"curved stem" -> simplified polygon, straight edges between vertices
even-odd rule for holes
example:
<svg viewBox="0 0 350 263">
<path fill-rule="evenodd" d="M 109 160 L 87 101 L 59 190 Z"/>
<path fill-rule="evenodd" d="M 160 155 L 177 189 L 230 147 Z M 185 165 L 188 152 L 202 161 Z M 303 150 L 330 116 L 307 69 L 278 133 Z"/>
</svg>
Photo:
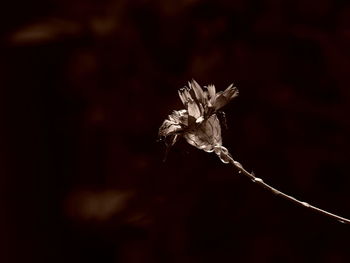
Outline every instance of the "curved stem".
<svg viewBox="0 0 350 263">
<path fill-rule="evenodd" d="M 252 173 L 250 173 L 244 169 L 242 165 L 238 162 L 233 159 L 230 154 L 227 154 L 228 162 L 238 169 L 238 172 L 246 176 L 254 182 L 275 194 L 304 207 L 308 208 L 319 213 L 335 219 L 342 223 L 346 224 L 350 224 L 350 220 L 340 216 L 331 213 L 309 204 L 309 203 L 298 200 L 297 199 L 278 190 L 264 182 L 263 180 L 257 177 Z"/>
</svg>

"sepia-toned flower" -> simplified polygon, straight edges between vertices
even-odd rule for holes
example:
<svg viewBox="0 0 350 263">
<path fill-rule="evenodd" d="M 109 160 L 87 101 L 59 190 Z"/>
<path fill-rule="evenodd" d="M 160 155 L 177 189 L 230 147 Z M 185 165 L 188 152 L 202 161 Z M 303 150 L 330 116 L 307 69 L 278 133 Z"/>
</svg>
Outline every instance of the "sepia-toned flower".
<svg viewBox="0 0 350 263">
<path fill-rule="evenodd" d="M 186 86 L 178 91 L 180 99 L 185 107 L 185 109 L 175 111 L 164 121 L 159 130 L 159 137 L 164 138 L 168 149 L 175 144 L 179 138 L 184 137 L 189 144 L 207 152 L 215 152 L 222 160 L 221 156 L 226 149 L 222 145 L 221 128 L 219 120 L 217 116 L 217 111 L 227 104 L 232 99 L 238 95 L 238 89 L 231 84 L 226 90 L 218 92 L 217 93 L 214 85 L 209 85 L 203 88 L 194 80 L 190 81 L 187 88 Z"/>
<path fill-rule="evenodd" d="M 231 84 L 225 91 L 216 93 L 214 85 L 209 85 L 203 90 L 195 80 L 188 83 L 188 87 L 183 88 L 179 90 L 179 96 L 186 109 L 175 111 L 164 121 L 159 130 L 159 136 L 166 139 L 167 151 L 181 137 L 185 138 L 189 144 L 207 152 L 215 152 L 223 163 L 231 163 L 237 169 L 239 173 L 244 175 L 257 184 L 268 190 L 272 193 L 297 204 L 317 212 L 335 219 L 342 223 L 350 224 L 350 220 L 314 206 L 306 202 L 301 201 L 280 191 L 266 183 L 260 178 L 256 177 L 253 172 L 249 173 L 240 163 L 234 160 L 227 149 L 222 146 L 221 128 L 219 120 L 217 116 L 219 110 L 224 106 L 232 99 L 238 95 L 238 89 Z"/>
</svg>

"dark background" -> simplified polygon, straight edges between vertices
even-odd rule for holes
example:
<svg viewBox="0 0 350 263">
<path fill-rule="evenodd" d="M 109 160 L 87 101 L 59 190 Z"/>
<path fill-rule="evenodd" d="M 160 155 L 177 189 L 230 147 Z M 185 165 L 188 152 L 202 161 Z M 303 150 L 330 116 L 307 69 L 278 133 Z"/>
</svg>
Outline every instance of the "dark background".
<svg viewBox="0 0 350 263">
<path fill-rule="evenodd" d="M 164 145 L 156 142 L 158 127 L 171 111 L 182 107 L 176 91 L 193 78 L 203 85 L 214 83 L 219 91 L 234 81 L 241 94 L 225 108 L 229 129 L 223 132 L 224 144 L 238 161 L 275 187 L 305 201 L 346 217 L 350 217 L 349 140 L 350 122 L 350 6 L 335 0 L 260 0 L 212 1 L 182 0 L 136 1 L 34 0 L 9 2 L 0 9 L 1 47 L 0 76 L 1 134 L 0 166 L 1 214 L 1 262 L 222 262 L 350 262 L 350 227 L 279 198 L 240 176 L 228 165 L 224 165 L 214 154 L 208 154 L 182 142 L 176 145 L 163 164 Z"/>
</svg>

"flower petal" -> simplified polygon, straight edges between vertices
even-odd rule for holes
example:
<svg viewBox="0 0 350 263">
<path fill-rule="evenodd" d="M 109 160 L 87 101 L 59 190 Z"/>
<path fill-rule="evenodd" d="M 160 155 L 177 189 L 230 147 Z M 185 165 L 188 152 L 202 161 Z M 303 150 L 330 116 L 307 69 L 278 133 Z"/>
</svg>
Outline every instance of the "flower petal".
<svg viewBox="0 0 350 263">
<path fill-rule="evenodd" d="M 165 120 L 161 126 L 159 130 L 159 136 L 166 136 L 164 137 L 171 135 L 175 133 L 179 133 L 183 131 L 183 127 L 188 125 L 188 114 L 186 110 L 181 110 L 177 111 L 173 111 L 173 113 L 167 117 L 169 118 Z"/>
<path fill-rule="evenodd" d="M 179 122 L 184 126 L 188 126 L 188 116 L 189 118 L 187 110 L 179 110 L 181 111 L 177 111 L 177 113 L 179 116 Z"/>
<path fill-rule="evenodd" d="M 183 93 L 183 89 L 179 89 L 178 92 L 178 94 L 184 106 L 186 106 L 187 102 L 186 98 Z"/>
<path fill-rule="evenodd" d="M 218 92 L 216 95 L 214 104 L 213 105 L 216 111 L 217 110 L 221 108 L 227 104 L 228 102 L 239 94 L 238 89 L 231 84 L 226 90 L 222 92 Z"/>
<path fill-rule="evenodd" d="M 181 125 L 180 124 L 170 120 L 166 119 L 163 123 L 159 129 L 159 133 L 158 133 L 160 137 L 164 137 L 177 133 L 181 132 L 183 129 Z"/>
<path fill-rule="evenodd" d="M 188 114 L 196 119 L 200 117 L 201 116 L 201 112 L 200 109 L 197 104 L 194 100 L 190 100 L 188 103 Z"/>
<path fill-rule="evenodd" d="M 212 106 L 215 100 L 215 92 L 216 94 L 215 86 L 213 85 L 208 85 L 207 87 L 208 91 L 210 105 L 211 104 Z"/>
<path fill-rule="evenodd" d="M 186 88 L 183 89 L 183 94 L 187 103 L 191 100 L 193 100 L 191 95 L 190 93 L 190 89 Z"/>
<path fill-rule="evenodd" d="M 174 112 L 170 115 L 168 117 L 169 120 L 175 123 L 180 124 L 180 115 L 178 111 L 172 111 Z"/>
<path fill-rule="evenodd" d="M 202 89 L 198 83 L 193 79 L 192 79 L 191 83 L 188 84 L 191 85 L 192 88 L 194 92 L 196 99 L 200 102 L 204 104 L 205 103 L 203 90 Z"/>
</svg>

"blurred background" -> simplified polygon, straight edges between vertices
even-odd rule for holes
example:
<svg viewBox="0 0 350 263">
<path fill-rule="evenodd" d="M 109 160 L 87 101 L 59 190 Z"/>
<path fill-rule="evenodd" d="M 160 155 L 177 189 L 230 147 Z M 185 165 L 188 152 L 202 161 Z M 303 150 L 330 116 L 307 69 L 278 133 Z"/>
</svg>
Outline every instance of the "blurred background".
<svg viewBox="0 0 350 263">
<path fill-rule="evenodd" d="M 350 262 L 350 227 L 278 198 L 239 175 L 228 165 L 224 165 L 217 157 L 180 142 L 171 151 L 166 162 L 162 162 L 165 148 L 157 139 L 158 128 L 171 111 L 183 108 L 176 92 L 193 78 L 203 85 L 214 83 L 219 91 L 234 82 L 241 94 L 225 108 L 229 128 L 223 132 L 224 143 L 237 161 L 275 187 L 300 199 L 345 217 L 350 217 L 349 140 L 350 122 L 350 6 L 339 0 L 237 0 L 233 1 L 165 0 L 104 0 L 51 0 L 13 1 L 3 4 L 0 13 L 1 42 L 0 79 L 1 130 L 0 171 L 1 211 L 0 222 L 0 262 L 119 262 L 123 263 L 142 262 Z"/>
</svg>

